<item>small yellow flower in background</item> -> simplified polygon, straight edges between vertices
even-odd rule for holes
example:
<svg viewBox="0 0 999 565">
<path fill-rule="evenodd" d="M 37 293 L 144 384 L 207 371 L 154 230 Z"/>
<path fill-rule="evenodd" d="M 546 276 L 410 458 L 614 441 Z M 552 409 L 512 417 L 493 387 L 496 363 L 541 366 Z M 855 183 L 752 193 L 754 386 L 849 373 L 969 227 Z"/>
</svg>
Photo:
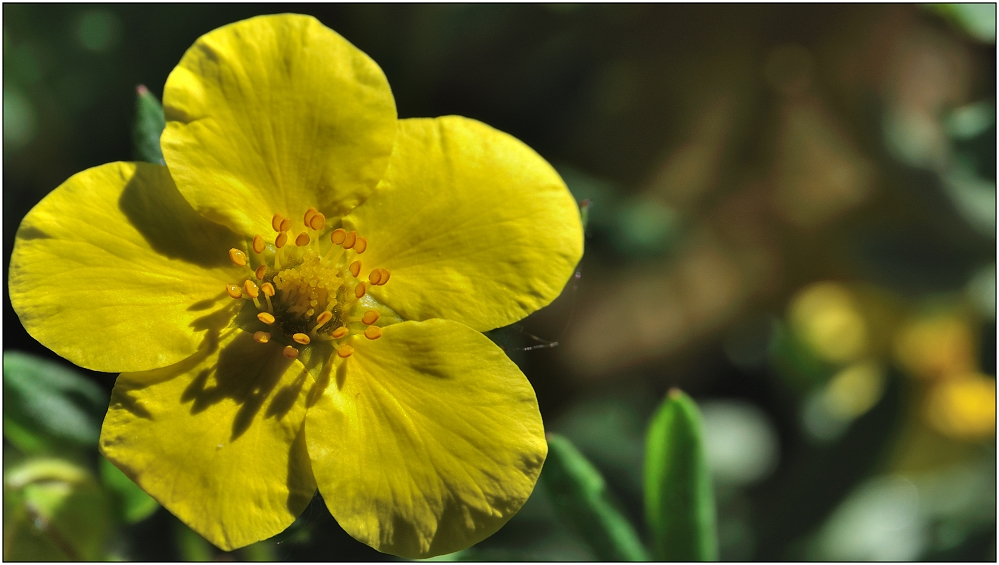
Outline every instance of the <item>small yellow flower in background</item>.
<svg viewBox="0 0 999 565">
<path fill-rule="evenodd" d="M 190 48 L 167 80 L 163 98 L 167 125 L 160 141 L 167 166 L 115 162 L 78 173 L 50 194 L 25 217 L 17 234 L 9 275 L 10 299 L 29 334 L 78 366 L 119 373 L 99 443 L 105 456 L 190 527 L 228 551 L 277 534 L 294 521 L 318 489 L 338 523 L 355 538 L 381 551 L 415 559 L 453 552 L 485 539 L 516 513 L 532 491 L 548 450 L 533 388 L 518 368 L 480 332 L 513 323 L 554 300 L 582 255 L 582 230 L 575 202 L 551 166 L 521 142 L 474 120 L 458 117 L 397 120 L 392 92 L 377 64 L 311 16 L 281 15 L 252 18 L 207 33 Z"/>
</svg>

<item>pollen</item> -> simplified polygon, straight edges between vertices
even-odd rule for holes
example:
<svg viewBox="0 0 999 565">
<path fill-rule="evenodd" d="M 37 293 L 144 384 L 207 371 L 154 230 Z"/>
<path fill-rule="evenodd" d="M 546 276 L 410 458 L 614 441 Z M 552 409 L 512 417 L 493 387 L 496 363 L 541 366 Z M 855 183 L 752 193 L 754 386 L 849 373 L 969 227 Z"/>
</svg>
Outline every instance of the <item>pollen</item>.
<svg viewBox="0 0 999 565">
<path fill-rule="evenodd" d="M 259 312 L 257 315 L 258 320 L 265 324 L 270 325 L 275 323 L 275 317 L 271 314 L 267 312 Z"/>
<path fill-rule="evenodd" d="M 303 345 L 308 345 L 311 341 L 310 337 L 303 333 L 295 333 L 292 337 L 293 341 Z"/>
<path fill-rule="evenodd" d="M 305 213 L 303 220 L 305 225 L 310 225 L 310 221 L 312 217 L 319 213 L 315 207 L 309 207 Z"/>
<path fill-rule="evenodd" d="M 365 329 L 364 334 L 365 337 L 371 340 L 378 339 L 382 334 L 382 329 L 377 326 L 370 326 Z"/>
<path fill-rule="evenodd" d="M 345 336 L 349 333 L 349 329 L 345 326 L 341 326 L 332 332 L 332 336 L 337 339 L 343 338 Z"/>
<path fill-rule="evenodd" d="M 355 297 L 359 299 L 363 297 L 366 293 L 366 289 L 365 284 L 362 282 L 355 287 L 354 293 Z"/>
<path fill-rule="evenodd" d="M 337 355 L 341 358 L 346 358 L 350 356 L 354 353 L 354 347 L 345 344 L 340 346 L 337 350 Z"/>
<path fill-rule="evenodd" d="M 269 283 L 270 282 L 266 282 L 260 285 L 260 289 L 266 296 L 271 297 L 275 296 L 276 292 L 275 288 L 274 288 L 273 284 Z"/>
<path fill-rule="evenodd" d="M 296 238 L 295 242 L 297 246 L 302 247 L 308 245 L 310 241 L 310 237 L 307 232 L 302 231 Z"/>
<path fill-rule="evenodd" d="M 333 317 L 332 313 L 328 311 L 323 311 L 316 319 L 317 327 L 324 325 L 330 321 Z"/>
<path fill-rule="evenodd" d="M 244 283 L 243 288 L 246 294 L 253 298 L 257 298 L 259 295 L 259 287 L 251 280 L 247 279 Z"/>
<path fill-rule="evenodd" d="M 321 213 L 317 213 L 313 215 L 307 223 L 311 228 L 317 231 L 322 230 L 325 225 L 325 216 Z"/>
<path fill-rule="evenodd" d="M 287 244 L 288 237 L 287 233 L 282 232 L 277 235 L 275 241 L 275 245 L 278 249 L 282 248 Z"/>
<path fill-rule="evenodd" d="M 347 234 L 345 230 L 341 228 L 339 228 L 332 231 L 331 234 L 331 240 L 333 244 L 338 245 L 344 243 Z"/>
<path fill-rule="evenodd" d="M 363 324 L 368 325 L 374 324 L 378 320 L 380 316 L 378 312 L 373 310 L 367 310 L 364 314 L 361 320 Z"/>
<path fill-rule="evenodd" d="M 356 278 L 359 274 L 361 269 L 361 261 L 355 261 L 350 264 L 349 269 L 350 273 Z"/>
<path fill-rule="evenodd" d="M 357 239 L 353 248 L 356 254 L 362 254 L 366 250 L 367 242 L 365 238 L 361 237 L 357 237 Z"/>
<path fill-rule="evenodd" d="M 353 247 L 356 243 L 357 237 L 357 231 L 352 231 L 347 234 L 343 243 L 342 244 L 343 249 L 349 249 Z"/>
<path fill-rule="evenodd" d="M 262 331 L 258 331 L 254 333 L 253 338 L 256 342 L 261 343 L 265 343 L 269 342 L 271 338 L 271 334 L 267 332 Z"/>
<path fill-rule="evenodd" d="M 226 290 L 229 296 L 235 299 L 238 299 L 242 297 L 242 292 L 239 285 L 233 284 L 226 284 Z"/>
<path fill-rule="evenodd" d="M 242 251 L 233 247 L 229 252 L 229 257 L 233 263 L 239 266 L 245 266 L 247 263 L 247 258 L 246 254 Z"/>
<path fill-rule="evenodd" d="M 255 270 L 255 275 L 258 280 L 263 280 L 264 277 L 267 271 L 267 265 L 261 265 Z"/>
<path fill-rule="evenodd" d="M 272 219 L 272 227 L 275 232 L 279 232 L 283 231 L 281 228 L 285 218 L 280 214 L 275 214 Z"/>
<path fill-rule="evenodd" d="M 373 285 L 377 285 L 381 278 L 381 269 L 375 269 L 370 273 L 368 278 L 369 282 Z"/>
<path fill-rule="evenodd" d="M 291 227 L 291 222 L 290 218 L 283 218 L 280 226 L 282 232 L 286 232 L 290 231 Z"/>
<path fill-rule="evenodd" d="M 289 359 L 296 359 L 299 354 L 299 350 L 294 347 L 289 345 L 284 348 L 282 352 L 285 357 Z"/>
</svg>

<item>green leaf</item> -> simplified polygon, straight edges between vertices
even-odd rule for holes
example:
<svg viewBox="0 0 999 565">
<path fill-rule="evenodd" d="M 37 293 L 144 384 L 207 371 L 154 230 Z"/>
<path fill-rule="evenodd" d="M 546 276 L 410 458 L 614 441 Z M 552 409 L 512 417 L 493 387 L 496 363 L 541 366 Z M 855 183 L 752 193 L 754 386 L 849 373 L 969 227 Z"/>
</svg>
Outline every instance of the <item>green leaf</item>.
<svg viewBox="0 0 999 565">
<path fill-rule="evenodd" d="M 567 438 L 552 434 L 548 437 L 549 451 L 541 478 L 549 492 L 552 503 L 563 520 L 571 525 L 589 545 L 600 560 L 621 561 L 641 561 L 647 559 L 647 553 L 632 525 L 616 507 L 601 475 Z"/>
<path fill-rule="evenodd" d="M 109 401 L 109 395 L 100 387 L 82 375 L 57 363 L 21 352 L 3 352 L 3 388 L 4 436 L 19 448 L 27 452 L 37 452 L 54 446 L 45 436 L 77 445 L 96 446 L 99 436 L 101 423 Z"/>
<path fill-rule="evenodd" d="M 161 165 L 165 164 L 160 145 L 160 137 L 165 127 L 165 121 L 163 109 L 158 99 L 144 85 L 137 86 L 136 114 L 133 132 L 133 147 L 134 155 L 137 160 Z"/>
<path fill-rule="evenodd" d="M 139 487 L 126 475 L 102 456 L 99 463 L 101 480 L 104 485 L 117 499 L 119 515 L 123 521 L 130 524 L 139 522 L 150 516 L 159 508 L 159 504 Z"/>
<path fill-rule="evenodd" d="M 654 417 L 647 435 L 645 462 L 645 497 L 646 515 L 653 539 L 654 559 L 670 561 L 710 561 L 718 559 L 718 544 L 714 497 L 710 473 L 706 462 L 701 417 L 695 403 L 679 389 L 672 389 Z"/>
</svg>

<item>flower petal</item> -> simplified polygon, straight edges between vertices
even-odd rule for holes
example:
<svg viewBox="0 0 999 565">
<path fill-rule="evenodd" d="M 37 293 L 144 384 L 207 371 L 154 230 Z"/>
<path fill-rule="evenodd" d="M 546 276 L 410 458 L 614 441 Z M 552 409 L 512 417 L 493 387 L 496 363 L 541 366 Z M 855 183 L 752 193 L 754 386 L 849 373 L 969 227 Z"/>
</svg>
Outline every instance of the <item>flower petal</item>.
<svg viewBox="0 0 999 565">
<path fill-rule="evenodd" d="M 102 453 L 156 500 L 202 536 L 226 551 L 278 534 L 296 519 L 316 491 L 303 436 L 306 396 L 313 381 L 301 363 L 283 358 L 280 343 L 257 344 L 246 331 L 232 329 L 223 337 L 209 340 L 196 354 L 173 366 L 142 373 L 124 373 L 117 378 L 99 441 Z"/>
<path fill-rule="evenodd" d="M 345 224 L 367 238 L 369 248 L 363 259 L 365 269 L 386 268 L 393 274 L 389 284 L 372 288 L 373 296 L 411 321 L 438 317 L 456 320 L 482 331 L 510 324 L 545 306 L 559 295 L 582 255 L 583 235 L 578 207 L 561 178 L 544 159 L 517 139 L 474 120 L 452 116 L 442 118 L 401 120 L 393 159 L 381 184 L 371 197 L 343 220 Z"/>
<path fill-rule="evenodd" d="M 497 531 L 518 510 L 532 492 L 548 450 L 534 390 L 515 364 L 483 335 L 459 323 L 438 319 L 421 322 L 405 322 L 388 326 L 379 340 L 353 339 L 355 353 L 341 364 L 325 391 L 309 409 L 306 419 L 308 449 L 319 488 L 331 513 L 348 533 L 378 550 L 407 558 L 421 558 L 452 552 L 470 546 Z"/>
<path fill-rule="evenodd" d="M 167 125 L 161 139 L 164 158 L 182 193 L 200 213 L 247 236 L 272 234 L 270 223 L 275 212 L 291 218 L 296 231 L 304 228 L 303 214 L 312 205 L 329 217 L 345 214 L 369 194 L 383 174 L 392 150 L 396 124 L 395 104 L 386 79 L 377 63 L 313 17 L 288 14 L 256 17 L 216 29 L 198 39 L 167 79 L 163 99 Z"/>
<path fill-rule="evenodd" d="M 228 260 L 228 248 L 243 244 L 236 234 L 199 216 L 176 190 L 166 167 L 143 163 L 112 163 L 79 172 L 53 191 L 29 212 L 18 229 L 9 272 L 10 301 L 27 331 L 45 346 L 78 365 L 101 372 L 146 370 L 173 364 L 195 352 L 209 327 L 225 327 L 235 314 L 233 302 L 225 293 L 225 283 L 237 282 L 242 272 Z"/>
</svg>

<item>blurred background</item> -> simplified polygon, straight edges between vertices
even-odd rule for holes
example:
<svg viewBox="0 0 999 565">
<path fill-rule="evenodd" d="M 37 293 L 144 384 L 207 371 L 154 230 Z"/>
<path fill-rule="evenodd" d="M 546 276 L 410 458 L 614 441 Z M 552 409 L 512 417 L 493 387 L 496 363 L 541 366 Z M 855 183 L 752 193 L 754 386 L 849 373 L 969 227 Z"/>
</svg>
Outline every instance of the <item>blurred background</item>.
<svg viewBox="0 0 999 565">
<path fill-rule="evenodd" d="M 280 5 L 3 5 L 3 254 L 5 278 L 18 222 L 40 199 L 78 170 L 131 157 L 136 85 L 144 84 L 159 97 L 169 71 L 200 34 L 252 15 L 287 11 L 312 14 L 371 56 L 386 71 L 401 117 L 460 114 L 484 121 L 527 142 L 556 167 L 587 212 L 586 254 L 574 278 L 554 305 L 490 336 L 519 364 L 535 386 L 547 428 L 570 438 L 603 474 L 617 503 L 642 535 L 642 464 L 645 429 L 668 388 L 679 387 L 695 398 L 703 413 L 708 458 L 715 485 L 722 560 L 996 560 L 996 5 Z M 4 557 L 8 559 L 245 560 L 360 560 L 389 558 L 356 542 L 339 529 L 319 497 L 285 533 L 236 552 L 223 553 L 194 534 L 98 456 L 95 441 L 115 376 L 77 369 L 30 338 L 17 321 L 4 286 Z M 586 541 L 560 518 L 541 483 L 522 511 L 495 536 L 449 559 L 496 560 L 586 560 L 596 557 Z"/>
</svg>

